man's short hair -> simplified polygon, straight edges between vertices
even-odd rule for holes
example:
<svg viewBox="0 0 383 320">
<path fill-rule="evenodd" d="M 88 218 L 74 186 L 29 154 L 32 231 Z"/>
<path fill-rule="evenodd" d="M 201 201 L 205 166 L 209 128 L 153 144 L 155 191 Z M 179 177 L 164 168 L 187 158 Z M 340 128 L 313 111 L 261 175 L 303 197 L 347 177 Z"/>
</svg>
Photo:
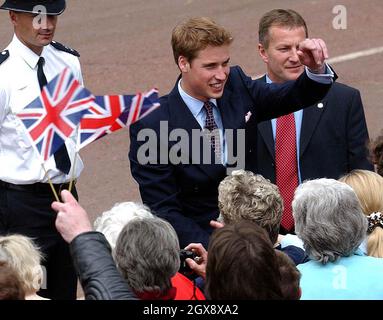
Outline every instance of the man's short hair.
<svg viewBox="0 0 383 320">
<path fill-rule="evenodd" d="M 220 212 L 220 216 L 218 220 L 228 224 L 234 223 L 241 220 L 249 220 L 256 223 L 267 231 L 273 244 L 277 241 L 283 210 L 283 201 L 279 191 L 278 187 L 260 175 L 257 175 L 249 171 L 238 170 L 233 171 L 231 175 L 226 177 L 219 185 L 218 205 Z"/>
<path fill-rule="evenodd" d="M 274 9 L 264 14 L 260 20 L 259 25 L 258 34 L 259 38 L 259 42 L 267 49 L 269 45 L 270 39 L 270 33 L 269 35 L 270 28 L 274 26 L 290 28 L 290 29 L 302 27 L 304 28 L 307 38 L 308 36 L 308 29 L 305 21 L 301 15 L 295 11 L 290 9 Z"/>
<path fill-rule="evenodd" d="M 229 31 L 224 28 L 211 19 L 206 17 L 198 17 L 196 18 L 192 18 L 179 24 L 173 29 L 171 42 L 175 61 L 178 66 L 178 56 L 184 56 L 190 64 L 197 55 L 199 51 L 204 49 L 208 46 L 220 46 L 232 44 L 233 38 Z"/>
</svg>

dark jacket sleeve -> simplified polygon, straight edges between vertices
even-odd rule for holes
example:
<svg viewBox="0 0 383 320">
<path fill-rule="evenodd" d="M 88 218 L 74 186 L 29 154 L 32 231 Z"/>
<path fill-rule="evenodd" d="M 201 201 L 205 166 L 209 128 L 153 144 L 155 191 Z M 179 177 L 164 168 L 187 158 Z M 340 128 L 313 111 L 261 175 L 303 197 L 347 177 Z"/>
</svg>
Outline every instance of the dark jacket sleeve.
<svg viewBox="0 0 383 320">
<path fill-rule="evenodd" d="M 368 157 L 368 152 L 367 145 L 369 138 L 367 126 L 362 102 L 359 90 L 353 90 L 352 100 L 349 115 L 347 121 L 347 131 L 348 153 L 348 160 L 349 166 L 348 171 L 353 171 L 351 170 L 358 169 L 373 170 L 373 166 Z"/>
<path fill-rule="evenodd" d="M 85 294 L 85 300 L 136 300 L 137 298 L 119 272 L 111 255 L 109 245 L 103 234 L 98 232 L 86 232 L 78 236 L 70 243 L 70 247 L 73 263 Z"/>
<path fill-rule="evenodd" d="M 252 79 L 245 74 L 240 67 L 237 66 L 232 69 L 239 77 L 247 89 L 252 101 L 253 111 L 256 115 L 257 122 L 268 120 L 282 116 L 310 106 L 322 99 L 323 99 L 331 87 L 332 83 L 327 84 L 323 84 L 310 79 L 304 71 L 296 81 L 288 81 L 282 84 L 274 83 L 269 84 L 262 81 Z M 338 78 L 334 71 L 333 82 Z"/>
</svg>

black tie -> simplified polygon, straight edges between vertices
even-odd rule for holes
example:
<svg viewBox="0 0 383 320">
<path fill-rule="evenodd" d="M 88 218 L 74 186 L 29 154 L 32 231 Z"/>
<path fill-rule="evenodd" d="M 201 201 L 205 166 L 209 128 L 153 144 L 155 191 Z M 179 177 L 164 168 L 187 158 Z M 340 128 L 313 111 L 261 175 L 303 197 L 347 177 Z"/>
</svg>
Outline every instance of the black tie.
<svg viewBox="0 0 383 320">
<path fill-rule="evenodd" d="M 70 160 L 67 149 L 65 143 L 63 143 L 60 147 L 54 154 L 54 158 L 56 163 L 56 167 L 61 171 L 66 174 L 68 174 L 70 170 L 71 165 Z M 38 61 L 38 65 L 37 74 L 40 87 L 41 90 L 47 84 L 47 80 L 44 73 L 43 68 L 45 61 L 43 57 L 40 57 Z"/>
</svg>

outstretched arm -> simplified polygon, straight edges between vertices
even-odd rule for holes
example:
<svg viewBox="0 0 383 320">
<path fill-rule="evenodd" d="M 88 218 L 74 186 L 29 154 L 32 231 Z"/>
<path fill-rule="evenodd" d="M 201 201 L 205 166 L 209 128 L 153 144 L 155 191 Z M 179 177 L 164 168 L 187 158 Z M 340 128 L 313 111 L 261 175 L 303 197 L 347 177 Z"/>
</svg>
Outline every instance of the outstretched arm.
<svg viewBox="0 0 383 320">
<path fill-rule="evenodd" d="M 61 193 L 63 203 L 57 202 L 52 202 L 52 208 L 58 212 L 56 220 L 56 227 L 64 239 L 69 243 L 72 259 L 87 300 L 115 300 L 119 299 L 128 300 L 137 299 L 117 269 L 110 252 L 110 247 L 106 239 L 101 233 L 92 231 L 92 227 L 88 216 L 86 212 L 68 190 L 63 190 Z"/>
</svg>

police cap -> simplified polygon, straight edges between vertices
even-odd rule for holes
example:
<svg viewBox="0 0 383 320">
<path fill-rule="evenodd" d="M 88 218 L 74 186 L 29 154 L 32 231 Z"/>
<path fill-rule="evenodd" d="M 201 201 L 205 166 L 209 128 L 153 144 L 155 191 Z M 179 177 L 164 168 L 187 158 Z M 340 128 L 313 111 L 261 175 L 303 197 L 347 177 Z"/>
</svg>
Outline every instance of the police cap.
<svg viewBox="0 0 383 320">
<path fill-rule="evenodd" d="M 59 15 L 65 10 L 66 4 L 65 0 L 5 0 L 4 4 L 0 8 L 0 9 L 13 11 L 33 13 L 38 14 Z M 43 5 L 44 9 L 41 8 Z"/>
</svg>

